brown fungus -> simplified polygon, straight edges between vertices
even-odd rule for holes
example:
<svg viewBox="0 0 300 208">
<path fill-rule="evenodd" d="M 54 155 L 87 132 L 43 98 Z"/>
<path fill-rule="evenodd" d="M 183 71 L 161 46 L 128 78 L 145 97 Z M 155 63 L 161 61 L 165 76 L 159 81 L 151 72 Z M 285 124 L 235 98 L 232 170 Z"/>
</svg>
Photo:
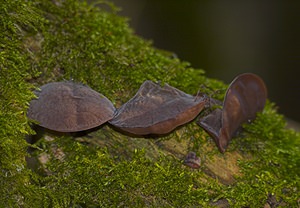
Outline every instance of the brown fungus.
<svg viewBox="0 0 300 208">
<path fill-rule="evenodd" d="M 197 156 L 195 152 L 189 152 L 186 156 L 185 161 L 184 159 L 184 164 L 189 167 L 195 169 L 199 169 L 201 164 L 201 159 L 198 157 Z"/>
<path fill-rule="evenodd" d="M 38 98 L 31 101 L 27 115 L 31 119 L 37 121 L 39 125 L 48 129 L 60 132 L 75 132 L 90 129 L 99 126 L 104 123 L 113 118 L 115 112 L 115 108 L 111 102 L 106 97 L 86 86 L 72 82 L 53 82 L 42 86 L 40 91 L 35 91 Z"/>
<path fill-rule="evenodd" d="M 223 104 L 223 109 L 217 109 L 207 116 L 199 119 L 197 123 L 209 133 L 212 137 L 216 143 L 221 153 L 225 151 L 232 137 L 236 132 L 243 122 L 252 120 L 256 117 L 256 113 L 263 110 L 267 97 L 267 90 L 265 85 L 262 79 L 256 75 L 250 73 L 246 73 L 238 76 L 233 80 L 227 90 Z"/>
<path fill-rule="evenodd" d="M 137 135 L 142 135 L 155 134 L 160 135 L 169 133 L 177 127 L 186 123 L 194 119 L 204 107 L 206 101 L 207 100 L 199 96 L 194 97 L 166 84 L 165 86 L 161 87 L 161 86 L 150 81 L 145 81 L 141 86 L 135 96 L 119 108 L 114 118 L 109 123 L 122 130 Z"/>
</svg>

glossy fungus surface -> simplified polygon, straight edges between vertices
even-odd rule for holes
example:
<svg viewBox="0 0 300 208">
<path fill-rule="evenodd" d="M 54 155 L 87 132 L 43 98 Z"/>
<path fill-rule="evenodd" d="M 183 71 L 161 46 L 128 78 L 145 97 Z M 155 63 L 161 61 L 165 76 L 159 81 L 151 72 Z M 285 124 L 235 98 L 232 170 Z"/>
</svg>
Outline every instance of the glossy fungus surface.
<svg viewBox="0 0 300 208">
<path fill-rule="evenodd" d="M 136 135 L 159 134 L 167 134 L 177 127 L 186 123 L 194 119 L 204 107 L 206 100 L 202 97 L 198 96 L 194 97 L 166 84 L 165 86 L 161 87 L 161 86 L 150 81 L 145 81 L 141 86 L 135 96 L 117 110 L 116 115 L 109 123 L 122 130 Z"/>
<path fill-rule="evenodd" d="M 31 119 L 37 121 L 39 125 L 48 129 L 60 132 L 75 132 L 90 129 L 98 126 L 113 118 L 115 112 L 115 108 L 111 102 L 106 97 L 86 86 L 72 82 L 53 82 L 42 86 L 40 91 L 35 91 L 38 98 L 31 101 L 27 115 Z"/>
<path fill-rule="evenodd" d="M 250 73 L 246 73 L 238 76 L 234 79 L 227 90 L 224 100 L 223 105 L 223 109 L 217 109 L 207 116 L 200 119 L 197 123 L 209 133 L 215 141 L 220 151 L 223 152 L 225 151 L 232 137 L 236 132 L 242 123 L 253 120 L 258 112 L 263 110 L 267 97 L 267 90 L 265 85 L 262 79 L 256 75 Z"/>
</svg>

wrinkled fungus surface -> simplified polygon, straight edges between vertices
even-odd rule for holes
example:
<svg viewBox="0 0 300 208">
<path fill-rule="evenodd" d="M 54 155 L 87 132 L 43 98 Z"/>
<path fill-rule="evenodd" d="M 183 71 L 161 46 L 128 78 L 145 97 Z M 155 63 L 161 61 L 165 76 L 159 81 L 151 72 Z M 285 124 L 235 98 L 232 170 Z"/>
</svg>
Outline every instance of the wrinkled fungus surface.
<svg viewBox="0 0 300 208">
<path fill-rule="evenodd" d="M 60 132 L 75 132 L 90 129 L 98 126 L 106 122 L 112 118 L 116 109 L 111 102 L 106 97 L 86 86 L 72 82 L 53 82 L 42 86 L 40 91 L 35 92 L 38 98 L 31 101 L 28 113 L 28 118 L 38 121 L 39 125 L 48 129 Z"/>
<path fill-rule="evenodd" d="M 204 98 L 187 94 L 169 85 L 161 86 L 150 81 L 145 81 L 133 98 L 119 108 L 115 116 L 109 123 L 122 130 L 136 135 L 159 134 L 167 134 L 177 127 L 186 123 L 194 119 L 204 107 L 206 101 Z"/>
<path fill-rule="evenodd" d="M 225 152 L 226 149 L 232 137 L 236 132 L 241 125 L 243 123 L 254 119 L 257 112 L 262 111 L 266 102 L 267 96 L 267 90 L 265 85 L 262 79 L 256 75 L 250 73 L 246 73 L 238 76 L 233 80 L 227 90 L 223 104 L 223 109 L 217 109 L 207 116 L 200 119 L 197 123 L 209 133 L 215 141 L 218 147 L 221 152 Z"/>
</svg>

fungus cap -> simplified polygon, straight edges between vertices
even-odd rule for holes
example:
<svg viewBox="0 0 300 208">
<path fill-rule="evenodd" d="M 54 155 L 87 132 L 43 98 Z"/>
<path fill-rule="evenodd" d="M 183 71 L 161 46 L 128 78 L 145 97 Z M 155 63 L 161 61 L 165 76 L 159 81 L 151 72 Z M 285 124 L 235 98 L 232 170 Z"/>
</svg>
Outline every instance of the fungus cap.
<svg viewBox="0 0 300 208">
<path fill-rule="evenodd" d="M 227 89 L 223 104 L 223 110 L 217 109 L 207 116 L 200 119 L 197 123 L 209 133 L 215 141 L 218 147 L 221 152 L 225 152 L 226 149 L 232 137 L 236 132 L 243 122 L 252 120 L 256 117 L 256 113 L 263 110 L 266 102 L 267 96 L 267 89 L 262 79 L 258 76 L 254 74 L 250 73 L 243 73 L 245 74 L 238 75 L 231 83 Z"/>
<path fill-rule="evenodd" d="M 185 161 L 184 159 L 184 164 L 189 167 L 195 169 L 199 169 L 201 164 L 201 159 L 198 157 L 197 156 L 195 152 L 189 152 L 186 156 Z"/>
<path fill-rule="evenodd" d="M 38 98 L 31 101 L 27 114 L 30 119 L 37 121 L 39 125 L 48 129 L 60 132 L 74 132 L 86 130 L 99 126 L 104 123 L 113 118 L 115 108 L 111 102 L 103 95 L 84 85 L 71 82 L 52 82 L 54 83 L 49 83 L 42 86 L 40 91 L 35 91 Z"/>
<path fill-rule="evenodd" d="M 122 130 L 137 135 L 158 134 L 167 134 L 177 127 L 186 123 L 194 119 L 204 107 L 206 100 L 200 96 L 194 97 L 166 84 L 163 88 L 159 85 L 147 80 L 141 86 L 135 96 L 119 108 L 114 118 L 109 123 Z"/>
</svg>

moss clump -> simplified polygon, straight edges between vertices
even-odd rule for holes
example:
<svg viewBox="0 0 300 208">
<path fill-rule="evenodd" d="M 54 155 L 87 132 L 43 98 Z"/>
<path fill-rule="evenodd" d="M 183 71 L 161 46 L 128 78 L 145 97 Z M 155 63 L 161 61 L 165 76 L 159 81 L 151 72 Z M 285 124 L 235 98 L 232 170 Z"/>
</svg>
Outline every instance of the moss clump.
<svg viewBox="0 0 300 208">
<path fill-rule="evenodd" d="M 33 98 L 33 94 L 31 91 L 32 86 L 26 81 L 36 74 L 31 73 L 32 64 L 30 56 L 23 44 L 23 41 L 28 35 L 36 33 L 37 28 L 42 26 L 43 17 L 38 14 L 38 10 L 30 3 L 26 2 L 20 3 L 16 1 L 1 1 L 0 6 L 0 99 L 0 188 L 0 207 L 11 207 L 22 204 L 26 194 L 24 194 L 29 186 L 30 176 L 29 171 L 26 167 L 25 159 L 27 143 L 24 139 L 26 134 L 33 133 L 28 125 L 28 121 L 26 114 L 29 100 Z"/>
<path fill-rule="evenodd" d="M 156 49 L 148 42 L 134 35 L 128 26 L 127 20 L 118 16 L 116 7 L 111 6 L 106 11 L 104 4 L 90 5 L 83 1 L 68 0 L 64 1 L 51 1 L 43 0 L 25 1 L 3 1 L 0 5 L 1 12 L 0 43 L 0 122 L 0 207 L 111 207 L 122 206 L 141 207 L 148 206 L 181 207 L 198 206 L 209 207 L 229 204 L 233 207 L 263 207 L 270 197 L 282 206 L 293 207 L 299 206 L 300 134 L 285 128 L 285 120 L 275 110 L 274 104 L 268 103 L 264 110 L 253 123 L 245 126 L 245 131 L 237 138 L 232 141 L 228 153 L 220 154 L 208 135 L 194 123 L 189 124 L 162 138 L 132 138 L 115 131 L 108 126 L 104 126 L 95 132 L 75 139 L 71 137 L 59 137 L 47 134 L 36 143 L 37 148 L 32 157 L 38 159 L 42 164 L 36 169 L 32 170 L 26 167 L 25 157 L 27 145 L 24 138 L 32 133 L 26 114 L 29 102 L 33 97 L 32 88 L 51 81 L 70 79 L 87 84 L 109 98 L 118 106 L 132 97 L 142 82 L 147 79 L 166 82 L 188 93 L 195 94 L 201 85 L 205 85 L 204 92 L 221 99 L 226 86 L 221 82 L 206 78 L 202 70 L 191 68 L 189 64 L 181 61 L 170 53 Z M 182 165 L 182 159 L 189 149 L 195 151 L 202 159 L 203 165 L 200 170 L 194 171 Z M 216 94 L 215 90 L 223 93 Z"/>
<path fill-rule="evenodd" d="M 286 123 L 281 115 L 277 113 L 272 103 L 268 103 L 263 112 L 259 114 L 256 120 L 250 125 L 245 125 L 244 139 L 233 141 L 239 148 L 243 152 L 251 155 L 251 159 L 239 161 L 243 175 L 238 178 L 238 182 L 232 188 L 226 198 L 231 199 L 237 207 L 247 206 L 258 207 L 265 201 L 268 195 L 275 195 L 279 206 L 295 207 L 299 206 L 299 189 L 300 185 L 299 174 L 300 168 L 299 146 L 300 148 L 299 134 L 292 130 L 285 128 Z"/>
<path fill-rule="evenodd" d="M 163 206 L 200 205 L 214 198 L 216 194 L 204 191 L 210 187 L 215 184 L 214 190 L 220 186 L 213 180 L 208 184 L 200 189 L 194 188 L 199 184 L 194 181 L 195 177 L 205 177 L 203 172 L 191 172 L 176 159 L 160 157 L 156 160 L 152 160 L 146 157 L 143 150 L 134 150 L 130 160 L 117 158 L 111 158 L 106 148 L 89 148 L 80 144 L 68 141 L 67 138 L 63 141 L 55 142 L 55 148 L 60 148 L 65 153 L 64 162 L 60 161 L 55 155 L 52 155 L 47 167 L 52 174 L 45 178 L 45 187 L 48 191 L 48 196 L 46 200 L 48 206 L 67 206 L 71 204 L 78 204 L 86 206 L 114 207 L 117 206 L 128 207 Z"/>
<path fill-rule="evenodd" d="M 84 2 L 80 3 L 75 1 L 65 1 L 58 5 L 44 1 L 40 5 L 48 17 L 47 32 L 42 34 L 43 38 L 42 48 L 40 49 L 38 65 L 39 70 L 43 72 L 41 79 L 42 84 L 51 80 L 72 79 L 80 82 L 87 83 L 93 88 L 100 91 L 113 101 L 119 100 L 123 102 L 132 97 L 135 92 L 145 79 L 149 79 L 153 81 L 157 81 L 166 82 L 184 89 L 190 93 L 197 93 L 198 87 L 202 84 L 207 84 L 203 75 L 203 71 L 190 68 L 189 64 L 173 57 L 171 53 L 163 52 L 153 48 L 150 42 L 145 41 L 140 38 L 133 35 L 132 31 L 128 26 L 126 19 L 120 17 L 115 14 L 116 9 L 112 6 L 112 12 L 105 11 L 101 6 L 97 8 L 89 5 Z"/>
</svg>

